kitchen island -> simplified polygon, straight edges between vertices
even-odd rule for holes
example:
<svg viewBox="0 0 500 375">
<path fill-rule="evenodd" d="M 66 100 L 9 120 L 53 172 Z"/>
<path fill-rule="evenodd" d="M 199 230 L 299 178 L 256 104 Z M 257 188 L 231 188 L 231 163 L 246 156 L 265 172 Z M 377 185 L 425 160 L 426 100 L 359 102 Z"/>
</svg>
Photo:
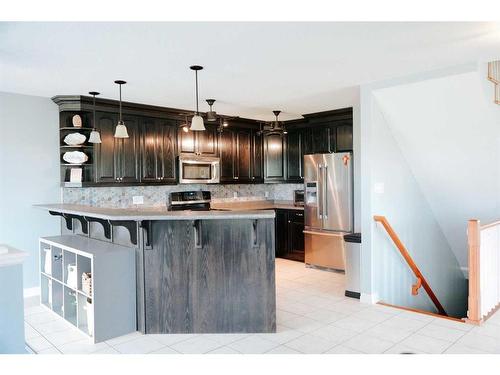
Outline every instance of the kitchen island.
<svg viewBox="0 0 500 375">
<path fill-rule="evenodd" d="M 144 333 L 227 333 L 276 332 L 276 322 L 274 226 L 275 211 L 169 211 L 165 208 L 120 209 L 62 204 L 37 205 L 63 219 L 63 234 L 83 235 L 100 240 L 136 248 L 136 274 L 138 330 Z"/>
</svg>

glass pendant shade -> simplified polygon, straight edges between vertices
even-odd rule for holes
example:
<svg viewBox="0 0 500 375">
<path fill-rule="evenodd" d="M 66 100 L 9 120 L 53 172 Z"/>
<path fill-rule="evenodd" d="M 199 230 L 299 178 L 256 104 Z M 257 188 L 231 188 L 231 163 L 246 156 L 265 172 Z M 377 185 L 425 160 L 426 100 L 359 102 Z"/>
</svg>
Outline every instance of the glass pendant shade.
<svg viewBox="0 0 500 375">
<path fill-rule="evenodd" d="M 89 136 L 89 138 L 88 142 L 93 144 L 100 143 L 101 143 L 101 139 L 100 134 L 96 129 L 96 96 L 100 94 L 101 93 L 94 91 L 89 92 L 89 94 L 93 96 L 93 128 Z"/>
<path fill-rule="evenodd" d="M 119 121 L 115 129 L 115 132 L 114 137 L 117 138 L 129 138 L 129 137 L 126 126 L 125 125 L 123 121 Z"/>
<path fill-rule="evenodd" d="M 101 139 L 100 134 L 97 130 L 93 129 L 90 134 L 88 143 L 101 143 Z"/>
<path fill-rule="evenodd" d="M 124 122 L 122 118 L 122 94 L 121 90 L 123 84 L 126 84 L 126 81 L 120 80 L 116 80 L 115 83 L 119 85 L 119 120 L 115 129 L 115 132 L 114 137 L 117 138 L 129 138 L 128 132 Z"/>
<path fill-rule="evenodd" d="M 191 123 L 190 130 L 195 131 L 202 131 L 206 130 L 204 125 L 204 121 L 202 117 L 197 114 L 194 116 L 193 117 Z"/>
</svg>

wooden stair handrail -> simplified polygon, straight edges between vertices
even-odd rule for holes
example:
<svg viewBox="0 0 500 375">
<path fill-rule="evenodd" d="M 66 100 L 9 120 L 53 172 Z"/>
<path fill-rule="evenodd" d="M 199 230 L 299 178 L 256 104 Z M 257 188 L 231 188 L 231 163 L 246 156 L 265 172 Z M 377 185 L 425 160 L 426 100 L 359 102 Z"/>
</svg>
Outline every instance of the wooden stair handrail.
<svg viewBox="0 0 500 375">
<path fill-rule="evenodd" d="M 421 283 L 422 286 L 429 296 L 441 315 L 448 316 L 440 302 L 416 264 L 410 255 L 408 251 L 394 230 L 389 223 L 385 216 L 376 216 L 374 216 L 374 221 L 381 223 L 389 235 L 403 257 L 406 261 L 408 265 L 415 275 L 417 279 L 417 282 L 415 286 L 412 286 L 412 291 L 418 291 L 417 285 Z"/>
</svg>

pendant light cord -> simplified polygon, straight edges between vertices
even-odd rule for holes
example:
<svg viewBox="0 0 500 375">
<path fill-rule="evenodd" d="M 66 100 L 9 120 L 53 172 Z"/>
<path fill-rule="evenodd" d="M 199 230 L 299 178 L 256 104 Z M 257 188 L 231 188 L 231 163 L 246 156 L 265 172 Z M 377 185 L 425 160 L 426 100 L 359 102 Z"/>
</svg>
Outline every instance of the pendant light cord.
<svg viewBox="0 0 500 375">
<path fill-rule="evenodd" d="M 94 124 L 93 128 L 96 129 L 96 113 L 95 109 L 96 101 L 96 97 L 94 93 L 93 98 L 93 126 Z"/>
<path fill-rule="evenodd" d="M 122 122 L 122 84 L 120 84 L 119 87 L 119 94 L 120 100 L 119 104 L 120 118 L 120 122 Z"/>
<path fill-rule="evenodd" d="M 196 115 L 200 114 L 199 113 L 198 96 L 198 72 L 196 69 L 195 73 L 196 91 Z"/>
</svg>

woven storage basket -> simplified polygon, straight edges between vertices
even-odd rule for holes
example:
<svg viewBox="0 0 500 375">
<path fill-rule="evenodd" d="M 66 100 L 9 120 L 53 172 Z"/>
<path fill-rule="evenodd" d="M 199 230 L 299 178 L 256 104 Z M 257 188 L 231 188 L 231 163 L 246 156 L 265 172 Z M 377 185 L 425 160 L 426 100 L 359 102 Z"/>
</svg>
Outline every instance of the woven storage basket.
<svg viewBox="0 0 500 375">
<path fill-rule="evenodd" d="M 87 272 L 83 272 L 82 275 L 82 290 L 87 296 L 91 297 L 92 295 L 92 280 L 91 273 Z"/>
</svg>

